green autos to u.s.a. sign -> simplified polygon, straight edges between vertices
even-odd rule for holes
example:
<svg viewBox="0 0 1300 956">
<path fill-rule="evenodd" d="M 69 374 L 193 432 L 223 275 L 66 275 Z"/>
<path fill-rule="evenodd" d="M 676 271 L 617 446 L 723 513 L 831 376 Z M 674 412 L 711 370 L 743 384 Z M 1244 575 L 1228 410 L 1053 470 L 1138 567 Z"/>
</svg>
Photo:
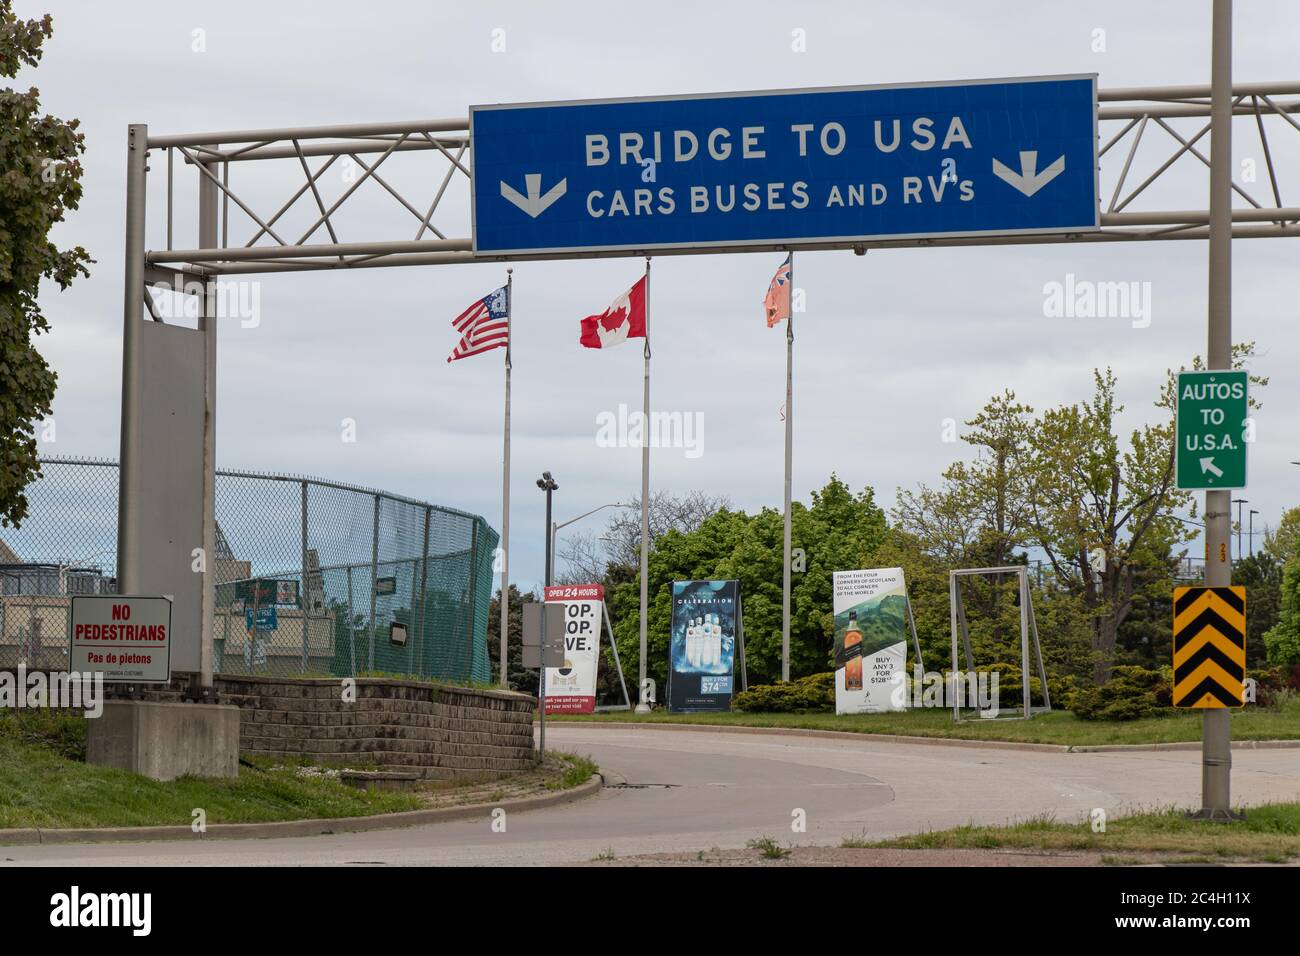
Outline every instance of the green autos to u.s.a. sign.
<svg viewBox="0 0 1300 956">
<path fill-rule="evenodd" d="M 1177 385 L 1176 424 L 1176 486 L 1183 490 L 1244 489 L 1247 483 L 1247 443 L 1253 439 L 1248 406 L 1248 375 L 1246 371 L 1204 370 L 1178 373 Z"/>
</svg>

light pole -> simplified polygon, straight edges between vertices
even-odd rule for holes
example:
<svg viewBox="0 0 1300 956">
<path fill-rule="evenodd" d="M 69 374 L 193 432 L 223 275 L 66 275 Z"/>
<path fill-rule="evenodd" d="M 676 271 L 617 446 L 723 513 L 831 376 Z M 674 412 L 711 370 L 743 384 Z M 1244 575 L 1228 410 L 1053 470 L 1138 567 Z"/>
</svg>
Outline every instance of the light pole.
<svg viewBox="0 0 1300 956">
<path fill-rule="evenodd" d="M 1231 67 L 1232 61 L 1232 0 L 1214 0 L 1212 11 L 1211 68 L 1211 132 L 1206 367 L 1211 370 L 1232 368 L 1231 280 L 1232 202 L 1232 168 L 1231 127 L 1233 111 Z M 1226 709 L 1204 709 L 1202 733 L 1202 809 L 1194 816 L 1209 820 L 1231 820 L 1231 768 L 1232 762 L 1230 712 Z M 1207 547 L 1206 585 L 1215 589 L 1231 586 L 1231 563 L 1226 554 L 1230 540 L 1230 491 L 1223 488 L 1205 491 L 1205 522 Z"/>
<path fill-rule="evenodd" d="M 1253 515 L 1260 513 L 1258 510 L 1250 509 L 1248 513 L 1249 517 L 1249 532 L 1248 536 L 1249 540 L 1249 551 L 1251 556 L 1253 556 Z"/>
<path fill-rule="evenodd" d="M 547 640 L 545 620 L 545 613 L 542 615 L 542 643 L 538 685 L 539 755 L 544 761 L 545 751 L 546 664 L 546 654 Z M 545 586 L 549 587 L 552 582 L 551 518 L 552 508 L 552 493 L 559 489 L 550 472 L 546 470 L 535 484 L 546 494 L 546 537 Z M 545 609 L 545 589 L 543 595 L 543 613 Z"/>
<path fill-rule="evenodd" d="M 536 482 L 537 486 L 546 493 L 546 530 L 545 575 L 544 579 L 546 587 L 552 585 L 553 563 L 552 545 L 553 538 L 550 532 L 552 524 L 552 493 L 558 489 L 558 485 L 548 470 Z"/>
<path fill-rule="evenodd" d="M 1232 499 L 1231 502 L 1237 506 L 1238 513 L 1237 518 L 1237 556 L 1239 559 L 1242 555 L 1242 533 L 1243 529 L 1242 518 L 1242 505 L 1248 503 L 1248 499 Z"/>
<path fill-rule="evenodd" d="M 557 540 L 558 530 L 592 515 L 602 510 L 609 508 L 630 508 L 634 506 L 622 503 L 611 503 L 602 505 L 574 518 L 564 522 L 551 524 L 551 553 L 557 553 Z"/>
</svg>

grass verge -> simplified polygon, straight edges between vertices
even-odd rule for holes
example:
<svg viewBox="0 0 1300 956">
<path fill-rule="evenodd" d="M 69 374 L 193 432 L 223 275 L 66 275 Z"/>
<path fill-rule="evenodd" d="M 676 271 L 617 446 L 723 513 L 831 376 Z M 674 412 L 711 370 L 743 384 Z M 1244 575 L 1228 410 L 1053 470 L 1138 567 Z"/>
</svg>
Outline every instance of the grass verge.
<svg viewBox="0 0 1300 956">
<path fill-rule="evenodd" d="M 590 715 L 548 715 L 548 720 L 566 721 L 687 724 L 828 730 L 873 734 L 1042 743 L 1073 746 L 1191 742 L 1200 740 L 1202 722 L 1199 713 L 1187 712 L 1130 721 L 1084 721 L 1068 711 L 1054 711 L 1028 720 L 972 720 L 954 725 L 949 710 L 918 709 L 894 713 L 854 715 L 726 712 L 714 714 L 672 714 L 659 709 L 647 715 L 619 711 Z M 1234 740 L 1300 739 L 1300 701 L 1291 701 L 1277 709 L 1250 706 L 1232 713 L 1232 735 Z"/>
<path fill-rule="evenodd" d="M 1275 803 L 1248 809 L 1244 820 L 1227 823 L 1209 823 L 1188 818 L 1185 811 L 1171 808 L 1107 821 L 1105 832 L 1093 832 L 1089 823 L 1068 824 L 1045 816 L 1006 826 L 965 826 L 870 843 L 856 838 L 844 845 L 856 847 L 917 849 L 1025 849 L 1047 851 L 1097 851 L 1104 854 L 1103 863 L 1133 863 L 1133 853 L 1179 854 L 1182 858 L 1216 862 L 1234 860 L 1281 863 L 1300 856 L 1300 803 Z"/>
<path fill-rule="evenodd" d="M 293 761 L 262 758 L 242 764 L 237 778 L 216 780 L 192 778 L 161 782 L 119 769 L 84 764 L 85 718 L 34 711 L 0 712 L 0 828 L 62 828 L 191 825 L 195 810 L 204 810 L 207 824 L 268 822 L 304 819 L 355 817 L 526 796 L 574 787 L 586 782 L 597 769 L 588 757 L 550 752 L 546 765 L 530 773 L 494 781 L 434 782 L 411 791 L 363 790 Z M 352 769 L 369 769 L 364 763 L 354 763 Z"/>
</svg>

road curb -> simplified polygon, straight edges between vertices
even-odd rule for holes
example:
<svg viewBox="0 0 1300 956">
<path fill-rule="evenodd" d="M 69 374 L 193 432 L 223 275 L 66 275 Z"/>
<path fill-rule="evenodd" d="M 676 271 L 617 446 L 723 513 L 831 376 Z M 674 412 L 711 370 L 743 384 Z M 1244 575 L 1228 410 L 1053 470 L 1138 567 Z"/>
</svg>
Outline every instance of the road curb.
<svg viewBox="0 0 1300 956">
<path fill-rule="evenodd" d="M 130 842 L 197 839 L 256 839 L 310 836 L 392 829 L 477 818 L 499 808 L 509 813 L 540 809 L 569 803 L 597 794 L 604 785 L 601 774 L 592 774 L 587 782 L 571 789 L 512 800 L 357 817 L 210 825 L 204 833 L 195 834 L 188 825 L 141 827 L 48 829 L 32 828 L 0 829 L 0 846 L 10 846 L 101 842 Z"/>
<path fill-rule="evenodd" d="M 1179 751 L 1200 750 L 1203 745 L 1200 741 L 1145 744 L 1079 745 L 1069 747 L 1069 753 L 1094 753 L 1144 751 Z M 1233 740 L 1231 744 L 1232 749 L 1291 749 L 1300 748 L 1300 740 Z"/>
<path fill-rule="evenodd" d="M 984 740 L 867 733 L 800 728 L 764 727 L 658 722 L 561 721 L 564 725 L 586 727 L 677 730 L 837 739 L 856 739 L 891 743 L 1063 753 L 1088 753 L 1201 750 L 1201 741 L 1142 744 L 1070 745 L 1015 741 Z M 1233 740 L 1232 749 L 1285 749 L 1300 748 L 1300 740 Z"/>
<path fill-rule="evenodd" d="M 634 723 L 629 722 L 563 721 L 568 726 L 670 730 L 807 737 L 844 740 L 849 739 L 891 743 L 965 747 L 979 749 L 1005 749 L 1065 753 L 1070 749 L 1064 745 L 1008 741 L 990 741 L 966 739 L 877 734 L 799 728 L 763 727 L 656 722 Z"/>
</svg>

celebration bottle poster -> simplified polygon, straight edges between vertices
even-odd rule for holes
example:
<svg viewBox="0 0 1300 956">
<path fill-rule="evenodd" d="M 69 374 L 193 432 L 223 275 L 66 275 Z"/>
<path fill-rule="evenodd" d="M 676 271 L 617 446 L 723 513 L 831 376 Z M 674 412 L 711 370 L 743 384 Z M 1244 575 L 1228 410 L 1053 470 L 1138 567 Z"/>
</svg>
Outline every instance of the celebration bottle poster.
<svg viewBox="0 0 1300 956">
<path fill-rule="evenodd" d="M 734 688 L 734 669 L 740 584 L 736 581 L 689 581 L 673 583 L 668 700 L 670 712 L 726 711 L 730 709 Z"/>
</svg>

